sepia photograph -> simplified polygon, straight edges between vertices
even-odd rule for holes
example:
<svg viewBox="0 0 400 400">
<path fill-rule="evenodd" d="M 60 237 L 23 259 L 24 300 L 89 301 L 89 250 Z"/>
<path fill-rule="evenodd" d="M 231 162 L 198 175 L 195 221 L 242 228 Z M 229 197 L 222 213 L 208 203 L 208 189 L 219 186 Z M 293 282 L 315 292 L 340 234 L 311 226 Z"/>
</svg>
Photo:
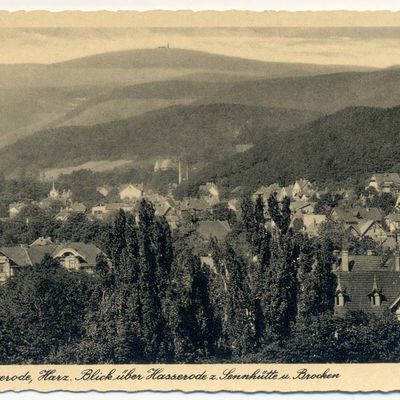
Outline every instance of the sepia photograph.
<svg viewBox="0 0 400 400">
<path fill-rule="evenodd" d="M 0 365 L 92 365 L 80 372 L 77 381 L 206 379 L 233 380 L 335 380 L 341 376 L 330 364 L 400 363 L 400 12 L 321 12 L 311 13 L 186 11 L 56 12 L 0 11 Z M 192 377 L 185 365 L 224 365 L 218 378 L 197 371 Z M 97 369 L 96 365 L 128 365 L 149 365 L 143 377 L 134 369 L 121 370 Z M 254 368 L 240 375 L 230 364 L 269 364 L 273 369 Z M 39 381 L 63 381 L 54 369 L 40 369 Z M 272 366 L 281 364 L 305 364 L 289 376 Z M 183 378 L 167 373 L 158 364 L 180 366 Z M 29 381 L 28 372 L 15 380 Z M 313 364 L 320 366 L 316 373 L 309 371 Z"/>
</svg>

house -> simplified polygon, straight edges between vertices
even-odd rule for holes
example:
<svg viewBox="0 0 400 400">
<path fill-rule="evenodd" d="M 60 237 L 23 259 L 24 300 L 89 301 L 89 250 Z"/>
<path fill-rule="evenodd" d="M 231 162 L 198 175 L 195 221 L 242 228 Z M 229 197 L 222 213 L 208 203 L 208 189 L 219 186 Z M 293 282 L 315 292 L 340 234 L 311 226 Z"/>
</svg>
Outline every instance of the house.
<svg viewBox="0 0 400 400">
<path fill-rule="evenodd" d="M 333 271 L 337 278 L 337 284 L 335 296 L 335 313 L 341 315 L 351 311 L 361 311 L 379 314 L 389 309 L 392 312 L 400 319 L 400 263 L 399 254 L 395 253 L 391 256 L 387 258 L 371 254 L 367 255 L 350 255 L 347 250 L 343 250 L 337 259 Z"/>
<path fill-rule="evenodd" d="M 76 213 L 74 214 L 81 213 L 85 213 L 87 210 L 86 206 L 82 203 L 78 202 L 74 202 L 62 209 L 60 211 L 55 217 L 55 219 L 63 222 L 63 221 L 67 220 L 70 215 Z"/>
<path fill-rule="evenodd" d="M 48 198 L 54 200 L 66 201 L 72 197 L 72 192 L 69 190 L 64 190 L 61 192 L 55 188 L 55 185 L 53 181 L 52 187 L 48 195 Z"/>
<path fill-rule="evenodd" d="M 284 187 L 278 192 L 277 193 L 277 200 L 279 201 L 281 201 L 286 197 L 292 198 L 293 189 L 294 185 L 289 185 Z"/>
<path fill-rule="evenodd" d="M 13 218 L 17 216 L 26 205 L 25 203 L 21 202 L 14 202 L 9 204 L 9 218 Z"/>
<path fill-rule="evenodd" d="M 292 194 L 291 194 L 293 199 L 304 200 L 309 200 L 315 192 L 313 185 L 307 180 L 305 179 L 298 179 L 300 180 L 296 180 L 293 186 L 292 190 Z"/>
<path fill-rule="evenodd" d="M 200 221 L 197 227 L 197 231 L 199 235 L 203 240 L 208 241 L 212 238 L 216 238 L 219 242 L 225 239 L 225 238 L 231 230 L 230 224 L 226 221 L 218 221 L 220 220 L 214 221 L 209 220 L 207 221 Z"/>
<path fill-rule="evenodd" d="M 95 206 L 91 208 L 91 215 L 92 215 L 98 218 L 102 218 L 108 215 L 110 215 L 116 213 L 121 209 L 126 212 L 131 212 L 134 210 L 134 206 L 132 204 L 122 203 L 103 203 L 105 204 L 100 204 Z"/>
<path fill-rule="evenodd" d="M 212 205 L 203 199 L 193 198 L 187 198 L 180 202 L 179 206 L 182 216 L 189 215 L 197 219 L 205 219 L 209 218 L 210 214 L 212 214 Z"/>
<path fill-rule="evenodd" d="M 40 237 L 33 242 L 32 242 L 30 246 L 42 246 L 47 245 L 54 244 L 51 238 L 49 237 Z"/>
<path fill-rule="evenodd" d="M 361 220 L 358 224 L 350 226 L 350 232 L 354 234 L 355 236 L 360 238 L 369 237 L 378 243 L 382 244 L 388 238 L 388 234 L 380 223 L 376 221 L 370 220 Z"/>
<path fill-rule="evenodd" d="M 228 201 L 227 204 L 228 209 L 232 210 L 235 214 L 240 215 L 241 213 L 241 201 L 238 199 L 235 198 Z"/>
<path fill-rule="evenodd" d="M 61 211 L 57 213 L 54 218 L 55 218 L 55 220 L 63 222 L 67 220 L 70 215 L 70 213 L 66 207 L 65 209 L 59 210 Z"/>
<path fill-rule="evenodd" d="M 347 225 L 358 225 L 361 220 L 372 220 L 378 222 L 383 222 L 383 216 L 381 212 L 378 208 L 346 208 L 338 206 L 332 209 L 328 217 L 331 220 L 335 222 L 343 222 Z"/>
<path fill-rule="evenodd" d="M 69 270 L 85 270 L 90 272 L 96 264 L 96 259 L 98 255 L 102 254 L 101 250 L 92 244 L 73 242 L 61 244 L 55 244 L 51 243 L 45 238 L 40 238 L 29 246 L 22 245 L 20 246 L 0 246 L 0 283 L 4 281 L 19 271 L 24 268 L 31 267 L 41 262 L 47 253 L 54 259 L 60 262 L 63 267 Z"/>
<path fill-rule="evenodd" d="M 293 222 L 297 219 L 301 220 L 302 228 L 303 232 L 308 234 L 308 235 L 313 237 L 318 236 L 318 230 L 321 224 L 325 222 L 326 222 L 327 218 L 325 215 L 317 214 L 298 214 L 293 217 L 292 225 L 296 222 Z"/>
<path fill-rule="evenodd" d="M 387 228 L 391 233 L 398 232 L 399 232 L 400 228 L 400 213 L 391 213 L 386 216 L 384 221 Z"/>
<path fill-rule="evenodd" d="M 372 175 L 368 182 L 366 189 L 371 188 L 375 189 L 378 192 L 389 193 L 394 192 L 398 192 L 400 188 L 400 175 L 397 173 L 377 173 Z"/>
<path fill-rule="evenodd" d="M 122 201 L 136 201 L 142 198 L 143 196 L 143 185 L 141 184 L 139 185 L 128 184 L 121 186 L 119 189 L 119 196 Z"/>
<path fill-rule="evenodd" d="M 154 203 L 155 211 L 155 215 L 158 216 L 164 216 L 167 221 L 171 229 L 176 229 L 178 225 L 180 218 L 180 216 L 172 201 L 166 200 L 164 202 Z"/>
<path fill-rule="evenodd" d="M 292 201 L 290 204 L 290 208 L 293 214 L 301 213 L 302 214 L 310 214 L 314 213 L 315 203 L 310 202 L 301 200 L 296 200 L 298 201 Z"/>
<path fill-rule="evenodd" d="M 173 159 L 162 159 L 156 161 L 154 167 L 154 172 L 167 171 L 173 171 L 178 169 L 178 164 L 177 162 L 172 160 Z"/>
<path fill-rule="evenodd" d="M 104 197 L 106 197 L 110 194 L 112 187 L 107 185 L 103 185 L 98 187 L 97 186 L 96 191 L 99 193 Z"/>
<path fill-rule="evenodd" d="M 200 256 L 200 262 L 203 267 L 206 267 L 210 269 L 215 273 L 217 272 L 215 265 L 214 259 L 210 256 L 212 255 L 209 255 L 205 256 Z"/>
<path fill-rule="evenodd" d="M 199 193 L 200 197 L 211 204 L 215 204 L 219 202 L 220 200 L 220 192 L 218 187 L 215 183 L 209 182 L 208 182 L 204 185 L 200 185 L 199 189 Z"/>
</svg>

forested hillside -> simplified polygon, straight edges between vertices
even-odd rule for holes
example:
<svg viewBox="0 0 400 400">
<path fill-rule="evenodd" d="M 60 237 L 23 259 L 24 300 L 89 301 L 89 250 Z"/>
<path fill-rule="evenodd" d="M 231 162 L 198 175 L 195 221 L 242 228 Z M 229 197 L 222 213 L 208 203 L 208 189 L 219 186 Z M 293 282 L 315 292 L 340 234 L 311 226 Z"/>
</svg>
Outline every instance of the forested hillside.
<svg viewBox="0 0 400 400">
<path fill-rule="evenodd" d="M 218 94 L 219 101 L 227 103 L 236 103 L 263 106 L 307 109 L 327 113 L 331 113 L 350 106 L 392 107 L 400 104 L 400 91 L 398 83 L 400 79 L 400 69 L 394 68 L 370 72 L 351 72 L 312 76 L 257 80 L 236 83 L 231 89 Z M 201 99 L 202 103 L 207 103 L 207 99 Z M 208 101 L 213 101 L 212 97 Z"/>
<path fill-rule="evenodd" d="M 232 152 L 235 144 L 244 141 L 252 141 L 264 136 L 270 136 L 316 118 L 318 114 L 293 110 L 275 109 L 237 105 L 214 104 L 201 106 L 178 106 L 149 112 L 132 119 L 127 119 L 99 125 L 80 127 L 66 127 L 43 131 L 0 150 L 0 167 L 8 174 L 18 169 L 37 171 L 47 167 L 77 165 L 90 160 L 141 159 L 159 157 L 185 157 L 191 162 L 201 161 L 210 162 L 224 157 Z"/>
<path fill-rule="evenodd" d="M 267 137 L 252 149 L 244 153 L 208 166 L 197 176 L 197 182 L 214 181 L 220 182 L 227 186 L 250 185 L 254 187 L 258 185 L 271 183 L 279 181 L 288 182 L 300 177 L 308 178 L 319 183 L 339 183 L 348 180 L 356 180 L 374 172 L 398 170 L 400 159 L 400 107 L 384 109 L 361 107 L 351 107 L 312 122 L 308 125 L 296 129 L 284 134 Z"/>
</svg>

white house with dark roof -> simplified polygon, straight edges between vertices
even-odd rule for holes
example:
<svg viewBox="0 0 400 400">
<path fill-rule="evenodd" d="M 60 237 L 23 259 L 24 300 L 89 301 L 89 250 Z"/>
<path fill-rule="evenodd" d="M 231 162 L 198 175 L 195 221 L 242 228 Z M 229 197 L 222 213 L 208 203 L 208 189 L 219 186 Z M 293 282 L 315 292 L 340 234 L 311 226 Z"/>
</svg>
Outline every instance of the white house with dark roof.
<svg viewBox="0 0 400 400">
<path fill-rule="evenodd" d="M 369 180 L 366 188 L 372 188 L 379 192 L 387 193 L 394 192 L 398 192 L 400 188 L 400 177 L 399 173 L 377 173 L 373 175 Z"/>
<path fill-rule="evenodd" d="M 122 201 L 136 201 L 142 198 L 143 196 L 143 184 L 128 184 L 121 186 L 119 189 L 119 196 Z"/>
<path fill-rule="evenodd" d="M 72 242 L 60 244 L 55 244 L 45 238 L 40 238 L 28 246 L 24 245 L 16 246 L 0 246 L 0 282 L 3 282 L 10 277 L 23 268 L 32 267 L 41 262 L 46 254 L 59 261 L 62 266 L 69 270 L 85 270 L 90 272 L 96 264 L 96 259 L 98 255 L 102 254 L 102 251 L 94 245 L 78 242 Z"/>
</svg>

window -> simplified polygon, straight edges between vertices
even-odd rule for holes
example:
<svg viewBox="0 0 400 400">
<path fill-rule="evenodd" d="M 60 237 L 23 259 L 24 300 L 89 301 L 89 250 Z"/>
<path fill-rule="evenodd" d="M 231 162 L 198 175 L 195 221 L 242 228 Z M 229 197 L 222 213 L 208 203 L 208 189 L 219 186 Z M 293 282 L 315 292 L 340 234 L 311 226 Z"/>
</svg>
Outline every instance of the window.
<svg viewBox="0 0 400 400">
<path fill-rule="evenodd" d="M 7 258 L 3 256 L 4 257 L 0 257 L 0 273 L 2 274 L 6 272 L 6 270 Z"/>
<path fill-rule="evenodd" d="M 343 307 L 345 303 L 345 301 L 343 293 L 339 292 L 335 297 L 335 305 L 339 307 Z"/>
<path fill-rule="evenodd" d="M 377 292 L 376 292 L 372 294 L 371 299 L 371 305 L 373 306 L 377 306 L 377 307 L 381 305 L 381 295 Z"/>
<path fill-rule="evenodd" d="M 64 260 L 64 264 L 65 268 L 70 269 L 77 269 L 79 265 L 77 258 L 73 255 L 67 255 Z"/>
</svg>

